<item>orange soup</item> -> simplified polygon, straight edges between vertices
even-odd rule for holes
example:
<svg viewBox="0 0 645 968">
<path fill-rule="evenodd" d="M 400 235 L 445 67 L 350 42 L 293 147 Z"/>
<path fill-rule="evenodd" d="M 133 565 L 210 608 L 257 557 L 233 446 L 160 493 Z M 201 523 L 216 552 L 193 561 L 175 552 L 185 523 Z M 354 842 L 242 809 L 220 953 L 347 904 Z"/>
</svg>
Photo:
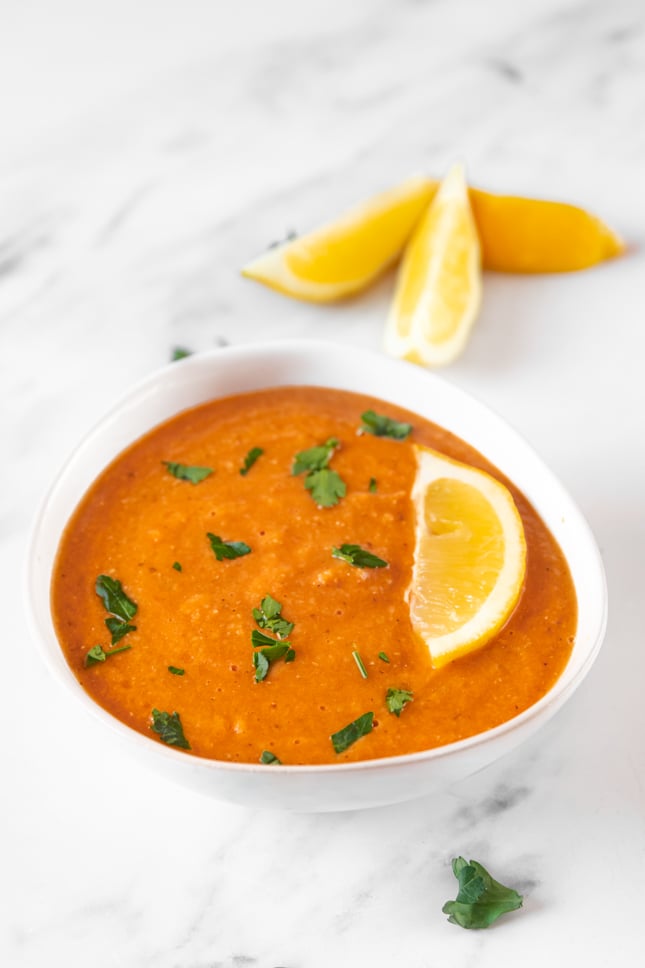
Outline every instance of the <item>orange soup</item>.
<svg viewBox="0 0 645 968">
<path fill-rule="evenodd" d="M 287 387 L 219 399 L 187 411 L 158 426 L 119 455 L 88 490 L 64 532 L 52 581 L 52 610 L 59 640 L 74 674 L 96 702 L 136 731 L 206 758 L 251 763 L 317 764 L 391 756 L 434 748 L 475 734 L 509 720 L 544 696 L 561 673 L 571 652 L 576 626 L 576 598 L 568 566 L 554 538 L 524 496 L 469 445 L 434 424 L 383 401 L 347 392 L 311 387 Z M 492 473 L 510 489 L 522 518 L 527 544 L 527 570 L 521 598 L 502 630 L 485 647 L 434 670 L 427 647 L 413 632 L 406 596 L 414 564 L 415 518 L 410 496 L 416 468 L 413 442 Z M 413 426 L 405 440 L 360 431 L 367 410 Z M 369 566 L 336 553 L 345 546 L 356 546 L 382 564 Z"/>
</svg>

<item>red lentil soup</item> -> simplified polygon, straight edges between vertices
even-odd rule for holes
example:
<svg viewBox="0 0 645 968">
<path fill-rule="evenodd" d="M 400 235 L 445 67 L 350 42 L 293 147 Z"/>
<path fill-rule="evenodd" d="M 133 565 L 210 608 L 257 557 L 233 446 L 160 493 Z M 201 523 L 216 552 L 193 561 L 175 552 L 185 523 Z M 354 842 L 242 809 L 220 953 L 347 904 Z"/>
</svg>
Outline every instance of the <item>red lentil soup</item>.
<svg viewBox="0 0 645 968">
<path fill-rule="evenodd" d="M 153 740 L 188 746 L 194 755 L 218 760 L 257 763 L 265 750 L 285 764 L 315 764 L 376 758 L 426 750 L 471 736 L 511 719 L 543 696 L 559 677 L 571 652 L 578 608 L 569 568 L 556 542 L 525 497 L 469 445 L 429 421 L 371 397 L 316 387 L 285 387 L 218 399 L 178 414 L 134 443 L 109 465 L 86 493 L 63 534 L 54 569 L 51 602 L 56 630 L 67 661 L 85 690 L 108 712 Z M 513 614 L 499 634 L 483 648 L 434 671 L 427 648 L 412 630 L 406 596 L 412 569 L 416 525 L 410 497 L 415 471 L 414 441 L 489 472 L 509 486 L 522 517 L 528 546 L 526 584 Z M 295 455 L 332 440 L 338 441 L 326 463 L 347 489 L 334 506 L 318 507 L 311 469 L 293 473 Z M 357 431 L 367 410 L 413 424 L 405 441 Z M 331 553 L 344 544 L 358 545 L 388 563 L 386 567 L 356 567 Z M 137 608 L 133 616 L 96 590 L 98 576 L 108 576 Z M 331 737 L 358 719 L 367 733 L 338 753 Z M 409 700 L 397 717 L 385 701 L 389 689 L 405 690 Z"/>
</svg>

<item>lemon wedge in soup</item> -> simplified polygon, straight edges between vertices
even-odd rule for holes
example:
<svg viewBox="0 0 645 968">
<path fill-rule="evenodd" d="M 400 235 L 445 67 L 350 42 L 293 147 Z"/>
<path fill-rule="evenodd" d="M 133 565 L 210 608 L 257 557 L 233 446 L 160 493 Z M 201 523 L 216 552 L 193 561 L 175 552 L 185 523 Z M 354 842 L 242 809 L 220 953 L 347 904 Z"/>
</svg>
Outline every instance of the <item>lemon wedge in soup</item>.
<svg viewBox="0 0 645 968">
<path fill-rule="evenodd" d="M 501 629 L 514 609 L 522 590 L 526 568 L 526 543 L 522 521 L 509 490 L 489 474 L 451 459 L 429 448 L 415 446 L 417 469 L 412 495 L 416 518 L 416 543 L 412 579 L 408 594 L 413 629 L 427 644 L 435 669 L 484 645 Z"/>
</svg>

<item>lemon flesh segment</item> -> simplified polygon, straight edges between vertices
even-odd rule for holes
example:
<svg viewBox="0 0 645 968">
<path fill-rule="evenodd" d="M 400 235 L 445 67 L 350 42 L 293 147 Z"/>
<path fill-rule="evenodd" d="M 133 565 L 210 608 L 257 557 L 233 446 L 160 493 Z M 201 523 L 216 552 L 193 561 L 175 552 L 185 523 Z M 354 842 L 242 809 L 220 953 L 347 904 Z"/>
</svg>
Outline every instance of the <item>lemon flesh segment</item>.
<svg viewBox="0 0 645 968">
<path fill-rule="evenodd" d="M 487 473 L 456 461 L 425 447 L 415 446 L 417 470 L 412 496 L 416 519 L 416 543 L 412 578 L 408 595 L 412 625 L 429 649 L 432 665 L 437 668 L 486 644 L 503 626 L 515 607 L 522 591 L 526 568 L 526 544 L 521 517 L 507 488 Z"/>
<path fill-rule="evenodd" d="M 455 359 L 464 348 L 481 304 L 481 257 L 477 230 L 470 205 L 468 191 L 461 166 L 454 166 L 447 175 L 406 247 L 399 272 L 396 290 L 385 329 L 385 349 L 391 355 L 425 365 L 444 365 Z"/>
<path fill-rule="evenodd" d="M 427 178 L 415 177 L 394 188 L 377 195 L 346 213 L 338 219 L 308 234 L 273 248 L 243 268 L 242 274 L 292 297 L 315 302 L 332 302 L 349 296 L 365 288 L 398 259 L 415 227 L 427 207 L 434 190 L 431 182 Z"/>
</svg>

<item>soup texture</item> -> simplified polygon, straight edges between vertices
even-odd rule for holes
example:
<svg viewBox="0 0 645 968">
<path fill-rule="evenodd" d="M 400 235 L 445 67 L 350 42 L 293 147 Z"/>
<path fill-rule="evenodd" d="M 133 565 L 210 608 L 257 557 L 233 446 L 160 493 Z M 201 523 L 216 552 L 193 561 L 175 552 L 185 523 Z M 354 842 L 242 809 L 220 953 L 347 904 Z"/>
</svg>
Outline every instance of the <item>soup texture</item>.
<svg viewBox="0 0 645 968">
<path fill-rule="evenodd" d="M 523 495 L 469 445 L 434 424 L 388 403 L 354 393 L 313 387 L 284 387 L 219 399 L 184 412 L 152 430 L 113 460 L 87 492 L 62 536 L 52 580 L 52 612 L 61 647 L 78 680 L 96 702 L 136 731 L 206 758 L 249 763 L 318 764 L 386 757 L 434 748 L 476 734 L 511 719 L 543 696 L 561 674 L 571 651 L 576 625 L 576 597 L 567 563 L 553 537 Z M 509 487 L 521 516 L 527 541 L 527 571 L 520 599 L 503 629 L 482 648 L 439 669 L 433 669 L 428 649 L 412 630 L 406 594 L 412 576 L 416 518 L 410 497 L 416 469 L 414 442 L 491 473 Z M 403 441 L 360 431 L 363 413 L 370 411 L 412 424 L 412 432 Z M 331 552 L 355 544 L 387 565 L 365 568 Z M 320 447 L 318 478 L 314 459 L 298 471 L 297 455 Z M 320 507 L 321 496 L 336 503 Z"/>
</svg>

